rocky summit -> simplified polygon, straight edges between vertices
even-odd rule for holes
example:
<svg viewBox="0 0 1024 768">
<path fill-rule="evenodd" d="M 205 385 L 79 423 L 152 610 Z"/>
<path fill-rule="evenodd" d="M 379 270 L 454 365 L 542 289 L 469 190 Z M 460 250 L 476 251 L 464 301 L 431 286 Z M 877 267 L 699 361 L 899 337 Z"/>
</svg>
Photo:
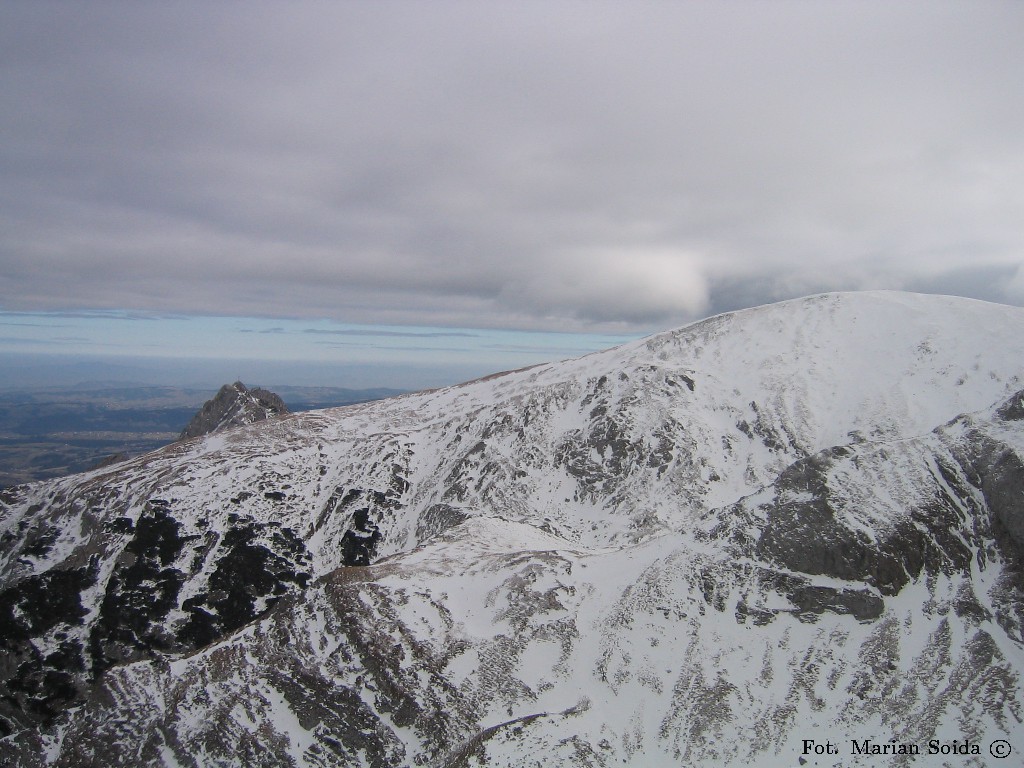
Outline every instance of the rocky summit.
<svg viewBox="0 0 1024 768">
<path fill-rule="evenodd" d="M 179 439 L 184 440 L 239 426 L 247 425 L 273 417 L 289 413 L 289 409 L 276 393 L 260 388 L 248 389 L 242 382 L 237 381 L 233 384 L 222 386 L 214 398 L 208 400 L 196 414 L 182 432 Z"/>
<path fill-rule="evenodd" d="M 211 434 L 84 474 L 6 490 L 0 496 L 0 764 L 24 766 L 863 766 L 872 754 L 893 765 L 1018 765 L 1024 740 L 1024 310 L 957 298 L 870 292 L 825 295 L 723 315 L 600 353 L 374 403 L 286 416 Z"/>
</svg>

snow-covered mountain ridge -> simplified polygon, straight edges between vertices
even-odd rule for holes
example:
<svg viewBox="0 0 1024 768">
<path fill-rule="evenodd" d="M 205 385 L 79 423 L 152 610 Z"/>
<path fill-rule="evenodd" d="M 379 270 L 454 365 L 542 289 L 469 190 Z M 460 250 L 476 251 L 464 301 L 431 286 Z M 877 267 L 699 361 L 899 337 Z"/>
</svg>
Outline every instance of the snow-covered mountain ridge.
<svg viewBox="0 0 1024 768">
<path fill-rule="evenodd" d="M 804 738 L 845 744 L 828 765 L 857 765 L 849 740 L 1004 739 L 1022 755 L 1021 555 L 1024 551 L 1024 310 L 966 300 L 895 293 L 832 294 L 729 314 L 587 357 L 365 405 L 290 416 L 176 445 L 108 469 L 7 491 L 0 501 L 0 607 L 3 747 L 21 764 L 314 765 L 571 765 L 796 765 Z"/>
</svg>

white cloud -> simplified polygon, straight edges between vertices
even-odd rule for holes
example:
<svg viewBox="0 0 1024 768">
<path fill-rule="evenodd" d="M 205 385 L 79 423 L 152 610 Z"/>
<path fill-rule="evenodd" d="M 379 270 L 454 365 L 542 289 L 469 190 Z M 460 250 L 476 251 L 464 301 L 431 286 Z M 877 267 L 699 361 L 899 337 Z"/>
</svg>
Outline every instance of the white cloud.
<svg viewBox="0 0 1024 768">
<path fill-rule="evenodd" d="M 699 260 L 688 254 L 666 250 L 623 247 L 619 249 L 595 248 L 569 252 L 547 262 L 530 264 L 523 274 L 511 278 L 502 291 L 502 303 L 509 307 L 526 308 L 550 317 L 566 317 L 600 323 L 620 322 L 648 324 L 675 317 L 699 315 L 708 308 L 708 283 L 699 265 Z"/>
<path fill-rule="evenodd" d="M 1017 267 L 1015 271 L 1006 284 L 1005 291 L 1008 299 L 1020 304 L 1024 304 L 1024 260 Z"/>
</svg>

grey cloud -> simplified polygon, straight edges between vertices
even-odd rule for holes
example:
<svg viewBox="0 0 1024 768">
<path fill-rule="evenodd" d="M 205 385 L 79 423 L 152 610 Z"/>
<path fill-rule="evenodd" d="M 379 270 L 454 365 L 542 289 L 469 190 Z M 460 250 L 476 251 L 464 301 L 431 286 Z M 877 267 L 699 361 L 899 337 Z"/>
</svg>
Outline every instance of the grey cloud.
<svg viewBox="0 0 1024 768">
<path fill-rule="evenodd" d="M 43 339 L 29 339 L 18 337 L 8 337 L 0 336 L 0 343 L 7 345 L 28 346 L 60 346 L 69 343 L 67 340 Z"/>
<path fill-rule="evenodd" d="M 926 277 L 908 280 L 906 287 L 911 290 L 928 293 L 960 295 L 993 301 L 1007 298 L 1003 291 L 1014 280 L 1019 268 L 1011 265 L 989 264 L 981 263 L 974 266 L 955 268 Z"/>
<path fill-rule="evenodd" d="M 334 330 L 324 329 L 312 329 L 306 328 L 302 332 L 307 334 L 353 336 L 388 337 L 411 338 L 476 338 L 479 334 L 464 332 L 425 332 L 403 331 L 390 331 L 374 329 L 338 329 Z"/>
<path fill-rule="evenodd" d="M 1016 273 L 1024 252 L 1024 105 L 1019 96 L 1024 50 L 1018 41 L 1024 10 L 1020 4 L 758 3 L 703 4 L 529 3 L 502 10 L 463 2 L 355 4 L 125 4 L 5 3 L 0 16 L 0 310 L 91 309 L 300 317 L 410 325 L 623 330 L 664 325 L 722 309 L 823 290 L 928 286 L 1008 301 L 1024 301 L 1024 292 L 978 277 L 977 269 Z"/>
<path fill-rule="evenodd" d="M 404 346 L 389 346 L 385 348 L 389 352 L 409 352 L 422 353 L 426 352 L 430 354 L 439 353 L 473 354 L 473 352 L 465 347 L 445 347 L 432 345 L 428 347 Z M 356 347 L 364 349 L 382 349 L 375 345 L 368 343 L 347 342 L 323 340 L 317 340 L 312 343 L 321 347 L 337 348 L 349 348 Z"/>
<path fill-rule="evenodd" d="M 576 356 L 590 352 L 599 351 L 607 347 L 592 346 L 586 348 L 577 346 L 573 347 L 555 347 L 536 345 L 496 344 L 484 345 L 484 349 L 503 352 L 526 353 L 534 353 L 548 355 L 557 355 Z"/>
<path fill-rule="evenodd" d="M 64 324 L 53 324 L 13 321 L 0 319 L 0 326 L 36 327 L 49 329 L 58 328 L 67 328 L 72 326 Z"/>
</svg>

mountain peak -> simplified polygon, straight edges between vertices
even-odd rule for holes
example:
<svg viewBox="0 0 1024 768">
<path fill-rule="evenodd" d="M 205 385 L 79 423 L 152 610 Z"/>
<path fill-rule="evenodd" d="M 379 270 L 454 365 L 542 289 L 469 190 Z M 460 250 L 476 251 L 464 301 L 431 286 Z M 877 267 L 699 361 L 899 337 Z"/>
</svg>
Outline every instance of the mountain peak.
<svg viewBox="0 0 1024 768">
<path fill-rule="evenodd" d="M 829 295 L 732 313 L 592 355 L 387 400 L 316 412 L 184 443 L 83 475 L 0 491 L 0 745 L 11 764 L 33 766 L 107 763 L 351 765 L 781 766 L 806 762 L 808 743 L 844 745 L 832 768 L 855 768 L 870 745 L 959 745 L 1024 753 L 1020 702 L 1024 700 L 1024 379 L 1024 310 L 946 297 L 866 292 Z M 217 394 L 230 404 L 254 396 L 239 383 Z"/>
<path fill-rule="evenodd" d="M 289 413 L 289 409 L 276 393 L 260 388 L 249 389 L 240 380 L 230 384 L 223 385 L 214 398 L 208 400 L 196 414 L 182 432 L 179 439 L 184 440 L 248 424 Z"/>
</svg>

